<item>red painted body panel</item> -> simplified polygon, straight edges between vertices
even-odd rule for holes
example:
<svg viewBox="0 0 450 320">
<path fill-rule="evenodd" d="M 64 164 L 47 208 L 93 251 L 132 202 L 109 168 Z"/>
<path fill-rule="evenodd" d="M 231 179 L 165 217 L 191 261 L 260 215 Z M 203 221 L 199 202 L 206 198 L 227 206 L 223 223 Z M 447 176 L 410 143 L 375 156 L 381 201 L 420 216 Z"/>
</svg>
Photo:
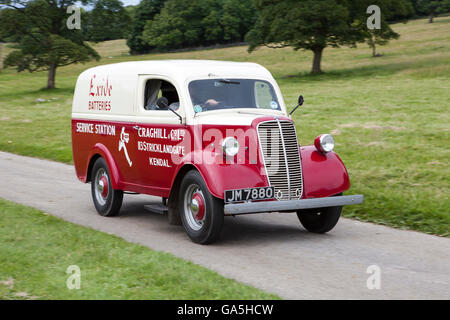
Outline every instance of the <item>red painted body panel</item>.
<svg viewBox="0 0 450 320">
<path fill-rule="evenodd" d="M 129 145 L 127 149 L 130 157 L 133 157 L 136 143 L 131 130 L 133 123 L 125 123 L 117 122 L 115 123 L 103 121 L 80 120 L 72 119 L 72 146 L 74 163 L 77 175 L 80 180 L 84 182 L 88 181 L 89 177 L 87 176 L 91 159 L 97 155 L 103 157 L 107 163 L 110 171 L 112 186 L 116 189 L 125 189 L 125 183 L 133 181 L 139 173 L 132 171 L 125 157 L 118 157 L 118 144 L 121 128 L 124 127 L 126 131 L 130 133 Z M 109 130 L 104 129 L 109 128 Z"/>
<path fill-rule="evenodd" d="M 313 146 L 300 147 L 301 152 L 304 189 L 303 194 L 303 198 L 315 198 L 331 196 L 345 191 L 350 188 L 350 183 L 347 171 L 342 161 L 335 152 L 331 152 L 324 154 L 320 152 Z"/>
<path fill-rule="evenodd" d="M 268 186 L 264 165 L 259 150 L 256 126 L 261 122 L 274 119 L 272 117 L 259 117 L 249 126 L 231 126 L 209 125 L 195 126 L 177 125 L 147 124 L 72 119 L 72 138 L 74 163 L 77 175 L 81 181 L 86 182 L 91 159 L 97 155 L 102 156 L 106 161 L 110 170 L 113 188 L 164 197 L 168 197 L 178 172 L 186 165 L 192 165 L 200 172 L 212 194 L 216 197 L 223 199 L 224 190 Z M 332 152 L 325 155 L 319 152 L 313 146 L 301 147 L 304 192 L 302 198 L 324 197 L 345 191 L 350 187 L 347 171 L 338 156 Z M 240 141 L 241 151 L 233 160 L 233 164 L 228 164 L 222 153 L 220 141 L 215 141 L 214 137 L 204 133 L 213 131 L 224 137 L 233 135 Z M 124 148 L 120 149 L 120 140 L 124 138 L 122 131 L 128 136 L 128 142 L 124 142 L 129 160 L 126 156 Z M 156 135 L 151 137 L 144 135 L 144 131 Z M 279 120 L 290 120 L 286 117 Z M 106 127 L 110 130 L 102 131 Z M 256 152 L 249 152 L 255 148 Z M 151 158 L 157 158 L 157 162 Z M 183 139 L 179 139 L 181 134 Z"/>
</svg>

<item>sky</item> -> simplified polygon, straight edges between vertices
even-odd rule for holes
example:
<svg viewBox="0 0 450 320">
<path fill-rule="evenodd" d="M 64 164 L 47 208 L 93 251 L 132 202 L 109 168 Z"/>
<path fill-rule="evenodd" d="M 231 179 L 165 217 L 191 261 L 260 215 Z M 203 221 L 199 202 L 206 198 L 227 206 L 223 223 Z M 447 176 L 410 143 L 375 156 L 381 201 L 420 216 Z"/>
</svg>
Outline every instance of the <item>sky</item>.
<svg viewBox="0 0 450 320">
<path fill-rule="evenodd" d="M 131 5 L 135 5 L 139 4 L 141 0 L 121 0 L 125 7 L 126 6 Z"/>
<path fill-rule="evenodd" d="M 140 3 L 142 1 L 140 0 L 120 0 L 123 4 L 125 6 L 132 5 L 136 5 Z M 78 3 L 78 5 L 82 7 L 86 10 L 91 10 L 93 8 L 92 4 L 85 6 Z"/>
</svg>

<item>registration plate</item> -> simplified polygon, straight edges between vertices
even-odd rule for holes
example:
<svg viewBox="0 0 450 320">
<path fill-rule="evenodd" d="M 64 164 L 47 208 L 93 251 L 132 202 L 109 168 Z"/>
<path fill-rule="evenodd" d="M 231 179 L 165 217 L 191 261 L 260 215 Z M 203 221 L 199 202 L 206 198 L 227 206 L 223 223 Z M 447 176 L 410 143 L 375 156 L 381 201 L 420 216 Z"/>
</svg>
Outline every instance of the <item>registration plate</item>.
<svg viewBox="0 0 450 320">
<path fill-rule="evenodd" d="M 259 188 L 249 188 L 245 189 L 225 190 L 225 203 L 248 201 L 260 200 L 273 199 L 274 197 L 274 187 L 263 187 Z"/>
</svg>

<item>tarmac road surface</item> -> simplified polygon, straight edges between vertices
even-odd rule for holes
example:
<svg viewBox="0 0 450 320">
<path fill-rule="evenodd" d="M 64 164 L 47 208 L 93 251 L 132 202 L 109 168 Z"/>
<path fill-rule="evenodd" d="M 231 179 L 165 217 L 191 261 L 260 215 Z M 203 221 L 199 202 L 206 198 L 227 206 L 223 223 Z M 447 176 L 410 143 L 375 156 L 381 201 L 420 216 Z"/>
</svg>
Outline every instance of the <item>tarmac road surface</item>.
<svg viewBox="0 0 450 320">
<path fill-rule="evenodd" d="M 213 270 L 225 276 L 289 299 L 450 299 L 450 239 L 345 219 L 341 219 L 337 226 L 328 234 L 320 235 L 308 233 L 301 226 L 295 214 L 287 213 L 268 213 L 226 218 L 224 228 L 220 242 L 205 247 L 191 242 L 182 227 L 168 225 L 166 216 L 150 213 L 144 210 L 143 206 L 152 202 L 160 202 L 160 198 L 140 195 L 126 195 L 120 216 L 112 218 L 98 216 L 91 200 L 90 185 L 79 182 L 76 177 L 73 166 L 0 152 L 0 197 L 12 201 L 33 207 L 66 220 L 119 236 L 128 241 L 141 244 L 155 250 L 168 252 Z M 378 266 L 381 274 L 381 288 L 369 290 L 367 286 L 367 268 L 372 265 Z"/>
</svg>

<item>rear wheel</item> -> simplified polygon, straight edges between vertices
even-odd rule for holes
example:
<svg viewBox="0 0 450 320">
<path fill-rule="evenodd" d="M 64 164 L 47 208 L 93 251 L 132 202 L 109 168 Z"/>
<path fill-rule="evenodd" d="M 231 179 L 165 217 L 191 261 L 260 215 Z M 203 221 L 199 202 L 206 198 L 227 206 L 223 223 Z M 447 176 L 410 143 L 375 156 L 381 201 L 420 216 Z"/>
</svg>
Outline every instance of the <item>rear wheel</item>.
<svg viewBox="0 0 450 320">
<path fill-rule="evenodd" d="M 98 213 L 103 216 L 114 216 L 118 214 L 120 210 L 122 204 L 123 198 L 123 191 L 113 189 L 112 187 L 110 175 L 106 162 L 103 158 L 98 158 L 95 162 L 92 169 L 91 180 L 91 191 L 94 204 Z"/>
<path fill-rule="evenodd" d="M 316 233 L 325 233 L 333 229 L 337 223 L 340 217 L 342 210 L 342 206 L 338 206 L 336 207 L 331 207 L 312 209 L 305 210 L 301 210 L 297 211 L 297 215 L 300 221 L 304 228 L 311 232 Z"/>
<path fill-rule="evenodd" d="M 208 244 L 217 240 L 220 235 L 224 220 L 223 201 L 211 195 L 202 177 L 199 172 L 192 170 L 187 173 L 183 179 L 180 186 L 179 201 L 179 207 L 182 223 L 187 234 L 193 242 L 201 244 Z"/>
</svg>

